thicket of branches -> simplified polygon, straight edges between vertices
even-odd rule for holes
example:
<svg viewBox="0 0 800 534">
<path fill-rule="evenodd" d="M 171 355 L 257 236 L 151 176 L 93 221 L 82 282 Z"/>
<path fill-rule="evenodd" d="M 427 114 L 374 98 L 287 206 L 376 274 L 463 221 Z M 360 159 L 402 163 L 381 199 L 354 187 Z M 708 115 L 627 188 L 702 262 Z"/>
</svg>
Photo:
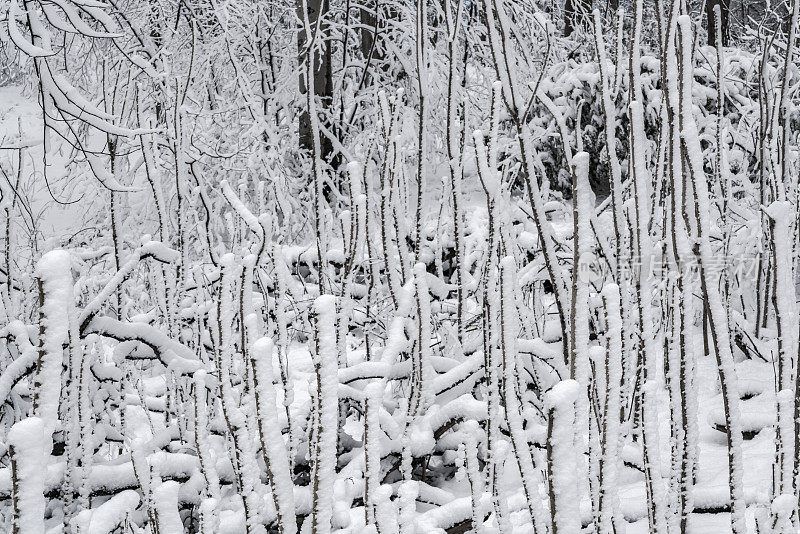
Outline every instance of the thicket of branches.
<svg viewBox="0 0 800 534">
<path fill-rule="evenodd" d="M 728 9 L 713 10 L 716 31 L 708 32 L 707 11 L 678 0 L 633 3 L 589 13 L 544 2 L 444 2 L 185 0 L 11 0 L 4 5 L 3 53 L 10 82 L 24 81 L 41 106 L 44 129 L 24 128 L 0 146 L 3 257 L 0 271 L 0 528 L 16 533 L 340 532 L 411 533 L 449 532 L 623 533 L 627 523 L 645 518 L 651 533 L 687 532 L 692 512 L 728 512 L 732 532 L 796 532 L 800 525 L 800 390 L 795 285 L 798 253 L 797 2 L 756 12 L 766 24 L 723 21 Z M 729 484 L 720 492 L 696 492 L 699 441 L 697 361 L 712 357 L 717 372 Z M 82 202 L 85 228 L 62 243 L 44 239 L 25 189 L 27 154 L 41 146 L 45 159 L 39 175 L 57 202 Z M 745 493 L 741 440 L 768 425 L 774 469 L 768 496 Z M 750 391 L 736 370 L 749 363 L 774 367 L 774 391 Z M 774 404 L 774 422 L 754 428 L 739 406 L 758 393 Z M 622 478 L 644 484 L 641 514 L 622 510 Z M 723 47 L 724 24 L 750 30 Z"/>
</svg>

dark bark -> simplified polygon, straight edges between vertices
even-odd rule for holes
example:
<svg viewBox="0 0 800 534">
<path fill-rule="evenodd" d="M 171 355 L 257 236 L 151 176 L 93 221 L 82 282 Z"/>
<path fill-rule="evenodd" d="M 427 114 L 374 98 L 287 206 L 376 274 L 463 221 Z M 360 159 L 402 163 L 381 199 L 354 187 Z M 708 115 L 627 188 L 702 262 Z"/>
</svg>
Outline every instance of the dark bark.
<svg viewBox="0 0 800 534">
<path fill-rule="evenodd" d="M 707 41 L 708 46 L 716 46 L 716 34 L 715 7 L 719 6 L 721 18 L 721 40 L 723 46 L 728 46 L 729 42 L 729 0 L 706 0 Z"/>
<path fill-rule="evenodd" d="M 149 36 L 152 42 L 156 54 L 160 53 L 163 45 L 163 35 L 162 22 L 164 15 L 158 4 L 155 0 L 149 0 L 148 5 L 147 16 L 150 29 Z M 155 118 L 158 125 L 165 125 L 167 120 L 166 109 L 162 98 L 156 98 L 154 103 L 155 109 Z"/>
<path fill-rule="evenodd" d="M 378 50 L 372 50 L 376 42 L 379 16 L 378 14 L 379 4 L 379 0 L 364 1 L 366 8 L 360 8 L 360 22 L 362 26 L 360 30 L 360 46 L 363 57 L 367 61 L 370 57 L 377 59 Z"/>
<path fill-rule="evenodd" d="M 592 0 L 566 0 L 564 7 L 564 36 L 569 36 L 579 27 L 584 27 L 586 21 L 590 15 L 592 10 Z"/>
<path fill-rule="evenodd" d="M 330 106 L 333 92 L 332 61 L 331 42 L 329 38 L 329 29 L 325 18 L 328 8 L 328 0 L 307 0 L 306 4 L 308 19 L 311 27 L 313 50 L 307 50 L 307 43 L 305 30 L 303 26 L 304 15 L 302 11 L 303 1 L 298 0 L 297 7 L 297 13 L 301 24 L 298 33 L 298 44 L 299 66 L 313 57 L 314 65 L 313 87 L 314 93 L 319 99 L 321 103 L 318 112 Z M 301 148 L 313 152 L 314 142 L 310 118 L 307 108 L 304 108 L 299 118 L 299 143 Z M 320 144 L 320 153 L 323 161 L 329 161 L 333 151 L 332 142 L 323 134 L 319 140 Z M 299 68 L 299 85 L 300 93 L 305 95 L 309 87 L 304 68 Z M 319 25 L 319 32 L 315 38 L 314 33 L 319 17 L 323 17 Z"/>
<path fill-rule="evenodd" d="M 360 41 L 360 48 L 364 62 L 364 70 L 359 85 L 359 89 L 371 84 L 376 67 L 385 73 L 384 49 L 381 43 L 382 39 L 382 33 L 385 29 L 382 19 L 386 11 L 385 6 L 381 6 L 381 0 L 365 0 L 363 8 L 359 9 L 359 13 L 361 28 L 359 33 Z"/>
</svg>

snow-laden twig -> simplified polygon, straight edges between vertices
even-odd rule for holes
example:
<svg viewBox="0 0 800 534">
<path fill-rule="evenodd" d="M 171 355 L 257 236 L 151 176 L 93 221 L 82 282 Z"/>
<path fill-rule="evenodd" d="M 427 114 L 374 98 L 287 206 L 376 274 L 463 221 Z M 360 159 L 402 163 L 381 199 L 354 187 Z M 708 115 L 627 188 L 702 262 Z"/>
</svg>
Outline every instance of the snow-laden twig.
<svg viewBox="0 0 800 534">
<path fill-rule="evenodd" d="M 318 425 L 316 433 L 316 443 L 312 444 L 313 450 L 312 493 L 313 497 L 312 512 L 310 517 L 312 534 L 325 534 L 331 531 L 332 498 L 336 460 L 338 393 L 337 378 L 336 332 L 335 328 L 336 306 L 335 296 L 322 295 L 314 302 L 315 322 L 315 342 L 316 406 Z"/>
<path fill-rule="evenodd" d="M 262 453 L 272 491 L 272 497 L 278 517 L 279 528 L 282 534 L 293 534 L 296 530 L 294 495 L 294 485 L 290 476 L 290 462 L 283 436 L 280 431 L 276 394 L 273 385 L 273 372 L 272 374 L 274 344 L 268 338 L 261 338 L 254 342 L 251 350 L 255 372 L 254 381 L 259 433 Z"/>
<path fill-rule="evenodd" d="M 52 430 L 44 420 L 38 417 L 31 417 L 15 423 L 8 434 L 9 454 L 11 458 L 13 511 L 13 534 L 45 534 L 45 513 L 46 503 L 44 494 L 47 463 L 52 442 L 50 435 Z"/>
</svg>

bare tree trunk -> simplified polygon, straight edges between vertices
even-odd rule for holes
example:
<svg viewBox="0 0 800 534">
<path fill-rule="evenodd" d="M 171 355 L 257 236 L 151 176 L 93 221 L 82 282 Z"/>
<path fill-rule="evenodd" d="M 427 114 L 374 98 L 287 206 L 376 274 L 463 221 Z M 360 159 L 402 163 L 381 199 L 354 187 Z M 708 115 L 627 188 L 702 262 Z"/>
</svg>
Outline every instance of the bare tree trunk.
<svg viewBox="0 0 800 534">
<path fill-rule="evenodd" d="M 362 54 L 365 60 L 374 60 L 379 59 L 380 52 L 376 46 L 378 38 L 378 29 L 380 17 L 379 13 L 380 7 L 380 0 L 372 0 L 364 3 L 364 7 L 360 8 L 360 20 L 362 27 L 360 30 L 360 46 Z"/>
<path fill-rule="evenodd" d="M 579 27 L 584 26 L 586 20 L 592 10 L 592 0 L 566 0 L 564 7 L 564 36 L 569 36 Z"/>
<path fill-rule="evenodd" d="M 333 92 L 331 45 L 328 36 L 329 31 L 325 16 L 328 10 L 328 0 L 299 0 L 297 4 L 297 15 L 302 22 L 306 14 L 312 30 L 319 28 L 312 35 L 313 57 L 314 65 L 313 88 L 314 94 L 320 98 L 323 108 L 330 103 Z M 301 114 L 299 122 L 299 144 L 301 149 L 313 151 L 314 141 L 310 117 L 306 107 Z M 302 25 L 298 31 L 298 63 L 301 64 L 309 59 L 308 45 L 305 30 Z M 329 161 L 333 151 L 332 142 L 323 134 L 320 139 L 320 153 L 323 161 Z M 299 85 L 300 93 L 305 95 L 309 89 L 309 85 L 305 75 L 306 69 L 300 68 Z M 303 11 L 304 6 L 306 10 L 305 15 Z"/>
</svg>

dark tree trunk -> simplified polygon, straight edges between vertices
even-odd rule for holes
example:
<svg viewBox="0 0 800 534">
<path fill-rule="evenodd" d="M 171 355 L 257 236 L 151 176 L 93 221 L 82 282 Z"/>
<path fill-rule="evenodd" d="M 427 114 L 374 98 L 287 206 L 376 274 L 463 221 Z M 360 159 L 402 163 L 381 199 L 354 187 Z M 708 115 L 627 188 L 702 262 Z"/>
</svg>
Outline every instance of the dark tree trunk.
<svg viewBox="0 0 800 534">
<path fill-rule="evenodd" d="M 152 41 L 156 54 L 159 54 L 163 45 L 163 39 L 162 22 L 164 15 L 158 4 L 155 0 L 149 0 L 148 5 L 147 17 L 150 30 L 149 35 Z M 158 125 L 162 125 L 166 124 L 166 110 L 163 102 L 163 98 L 155 98 L 155 111 L 156 121 Z"/>
<path fill-rule="evenodd" d="M 380 0 L 364 0 L 364 7 L 360 9 L 360 22 L 362 26 L 360 33 L 360 49 L 365 62 L 364 71 L 361 83 L 362 87 L 370 84 L 372 79 L 372 74 L 374 70 L 374 65 L 382 66 L 384 58 L 383 52 L 383 48 L 380 43 L 381 39 L 381 9 Z"/>
<path fill-rule="evenodd" d="M 371 55 L 374 60 L 378 51 L 373 49 L 377 37 L 379 14 L 378 16 L 379 0 L 364 1 L 365 7 L 360 9 L 360 20 L 362 27 L 360 31 L 360 46 L 362 54 L 365 60 L 369 60 Z"/>
<path fill-rule="evenodd" d="M 585 22 L 590 15 L 592 10 L 592 0 L 566 0 L 564 7 L 564 36 L 570 36 L 578 27 L 585 26 Z"/>
<path fill-rule="evenodd" d="M 723 46 L 727 46 L 729 42 L 729 0 L 706 0 L 707 31 L 708 39 L 707 44 L 710 46 L 716 46 L 716 23 L 715 6 L 719 6 L 721 22 L 721 40 Z"/>
<path fill-rule="evenodd" d="M 309 86 L 306 77 L 306 69 L 301 67 L 305 61 L 310 60 L 309 55 L 313 56 L 314 66 L 313 85 L 314 93 L 319 99 L 322 105 L 318 108 L 318 112 L 330 107 L 333 91 L 331 45 L 328 27 L 324 17 L 328 7 L 328 0 L 307 0 L 307 14 L 312 33 L 312 38 L 319 17 L 323 17 L 320 26 L 319 34 L 316 38 L 313 51 L 307 50 L 306 34 L 303 25 L 302 1 L 298 0 L 297 7 L 298 16 L 301 23 L 298 33 L 299 75 L 299 88 L 301 94 L 306 95 Z M 313 152 L 314 142 L 310 118 L 307 108 L 304 107 L 299 120 L 299 147 Z M 323 161 L 329 162 L 333 150 L 331 141 L 323 134 L 315 141 L 320 143 L 320 151 Z"/>
</svg>

